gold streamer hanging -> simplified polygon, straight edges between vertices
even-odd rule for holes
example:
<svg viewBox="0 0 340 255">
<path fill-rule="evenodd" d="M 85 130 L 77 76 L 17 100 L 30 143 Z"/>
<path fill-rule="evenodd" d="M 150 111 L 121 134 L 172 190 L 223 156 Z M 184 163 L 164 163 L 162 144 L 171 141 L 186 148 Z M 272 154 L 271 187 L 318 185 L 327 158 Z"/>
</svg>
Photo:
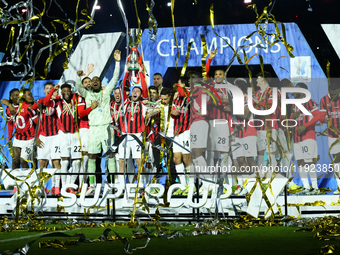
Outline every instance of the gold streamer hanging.
<svg viewBox="0 0 340 255">
<path fill-rule="evenodd" d="M 203 49 L 203 55 L 201 60 L 202 64 L 202 73 L 203 81 L 205 81 L 207 77 L 206 68 L 206 58 L 208 54 L 207 50 L 207 46 L 206 41 L 204 34 L 199 35 L 201 36 L 202 45 Z"/>
<path fill-rule="evenodd" d="M 137 36 L 137 43 L 141 42 L 142 33 L 141 30 L 141 23 L 138 13 L 137 5 L 136 0 L 134 0 L 134 3 L 136 15 L 138 23 L 139 32 Z"/>
<path fill-rule="evenodd" d="M 171 0 L 171 8 L 172 24 L 174 37 L 176 45 L 177 54 L 176 63 L 176 69 L 178 64 L 179 58 L 179 50 L 178 43 L 175 31 L 175 27 L 174 12 L 175 0 Z"/>
<path fill-rule="evenodd" d="M 327 60 L 326 71 L 328 83 L 328 89 L 330 86 L 330 64 L 329 60 Z"/>
<path fill-rule="evenodd" d="M 183 77 L 185 75 L 186 71 L 187 65 L 189 58 L 191 50 L 190 51 L 191 47 L 191 46 L 194 41 L 190 42 L 189 42 L 186 55 L 185 61 L 182 68 L 180 77 Z"/>
<path fill-rule="evenodd" d="M 6 47 L 6 51 L 7 51 L 9 47 L 13 45 L 14 36 L 15 32 L 15 27 L 13 26 L 12 25 L 11 29 L 8 42 Z"/>
</svg>

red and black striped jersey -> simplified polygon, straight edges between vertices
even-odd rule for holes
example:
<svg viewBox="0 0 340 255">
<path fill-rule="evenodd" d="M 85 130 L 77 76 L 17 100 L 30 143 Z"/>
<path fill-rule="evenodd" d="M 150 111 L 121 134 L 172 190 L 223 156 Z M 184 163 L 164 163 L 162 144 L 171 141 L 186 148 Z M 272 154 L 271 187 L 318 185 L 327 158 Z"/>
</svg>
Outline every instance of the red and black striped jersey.
<svg viewBox="0 0 340 255">
<path fill-rule="evenodd" d="M 57 113 L 55 109 L 55 107 L 48 107 L 44 105 L 42 105 L 42 112 L 40 116 L 41 120 L 40 125 L 41 126 L 40 130 L 40 134 L 44 136 L 53 136 L 58 134 L 58 118 Z M 37 101 L 39 102 L 38 103 L 42 104 L 43 99 L 41 99 Z"/>
<path fill-rule="evenodd" d="M 255 115 L 254 119 L 256 130 L 267 130 L 267 126 L 272 128 L 270 129 L 278 129 L 278 121 L 266 121 L 266 119 L 270 119 L 274 120 L 276 119 L 280 119 L 280 111 L 279 107 L 277 107 L 275 112 L 269 116 L 263 116 Z M 272 87 L 267 86 L 263 91 L 259 90 L 255 93 L 254 97 L 259 101 L 259 103 L 257 107 L 258 110 L 267 110 L 271 108 L 272 106 L 273 95 L 273 91 Z M 278 98 L 278 103 L 280 100 L 280 96 L 279 92 L 277 96 Z"/>
<path fill-rule="evenodd" d="M 125 126 L 124 122 L 123 105 L 122 103 L 118 104 L 114 101 L 111 101 L 111 108 L 110 106 L 112 121 L 113 125 L 114 125 L 119 129 L 121 129 L 122 126 Z M 120 133 L 115 130 L 115 136 L 120 137 Z"/>
<path fill-rule="evenodd" d="M 311 99 L 307 102 L 302 104 L 307 110 L 308 111 L 314 115 L 304 115 L 301 111 L 299 116 L 296 120 L 298 125 L 294 127 L 294 143 L 297 143 L 308 139 L 312 139 L 316 140 L 315 129 L 315 123 L 319 120 L 320 116 L 317 104 L 316 103 L 313 99 Z M 297 128 L 303 125 L 307 128 L 306 129 L 305 131 L 299 134 L 297 131 Z M 295 111 L 299 111 L 296 107 L 292 107 L 292 115 Z"/>
<path fill-rule="evenodd" d="M 79 122 L 79 129 L 85 128 L 83 129 L 89 129 L 90 125 L 89 127 L 89 122 L 88 115 L 86 115 L 82 117 L 79 116 L 80 121 Z M 79 97 L 81 97 L 81 101 L 84 102 L 84 106 L 85 104 L 85 99 L 78 94 Z M 79 103 L 79 99 L 78 97 L 78 101 Z"/>
<path fill-rule="evenodd" d="M 118 122 L 120 126 L 122 133 L 129 133 L 134 134 L 143 132 L 145 128 L 145 122 L 146 108 L 143 104 L 142 101 L 135 102 L 126 100 L 124 103 L 124 106 L 127 123 L 127 130 L 126 130 L 124 122 L 124 116 L 120 117 Z"/>
<path fill-rule="evenodd" d="M 209 119 L 213 120 L 216 119 L 227 119 L 227 115 L 225 111 L 224 110 L 224 106 L 226 105 L 220 104 L 222 103 L 218 100 L 214 100 L 216 101 L 216 105 L 215 102 L 212 100 L 210 100 L 210 104 L 208 104 L 208 109 L 207 109 L 209 117 Z M 217 88 L 216 91 L 220 97 L 220 98 L 227 99 L 228 99 L 228 95 L 227 90 L 222 88 Z M 214 96 L 214 92 L 212 91 L 211 92 Z"/>
<path fill-rule="evenodd" d="M 327 117 L 325 118 L 330 118 L 330 126 L 328 126 L 328 136 L 333 138 L 337 138 L 340 136 L 340 132 L 337 131 L 340 130 L 340 99 L 334 100 L 332 101 L 328 93 L 327 95 L 321 98 L 320 105 L 320 112 L 323 116 L 322 118 Z"/>
<path fill-rule="evenodd" d="M 174 120 L 174 135 L 178 135 L 184 132 L 185 131 L 190 130 L 190 109 L 189 104 L 190 102 L 189 97 L 185 97 L 179 96 L 173 101 L 173 107 L 181 113 L 177 116 L 172 116 Z"/>
<path fill-rule="evenodd" d="M 190 96 L 190 121 L 191 123 L 196 122 L 201 120 L 208 121 L 208 117 L 206 112 L 206 115 L 202 115 L 202 107 L 203 107 L 202 103 L 202 99 L 203 95 L 205 95 L 207 100 L 206 100 L 207 105 L 208 105 L 210 101 L 210 96 L 202 89 L 206 89 L 203 86 L 199 85 L 195 85 Z"/>
<path fill-rule="evenodd" d="M 81 97 L 79 97 L 75 94 L 74 93 L 71 100 L 68 104 L 63 98 L 59 97 L 53 100 L 55 105 L 58 116 L 58 126 L 60 131 L 66 132 L 73 133 L 77 132 L 77 125 L 79 125 L 78 115 L 77 113 L 78 109 L 80 106 L 84 106 L 85 104 Z"/>
<path fill-rule="evenodd" d="M 17 112 L 15 116 L 12 116 L 9 111 L 8 108 L 6 109 L 7 117 L 10 121 L 14 122 L 15 128 L 16 129 L 15 138 L 19 140 L 29 140 L 34 138 L 35 136 L 35 125 L 34 121 L 36 121 L 38 117 L 35 111 L 31 109 L 30 110 L 30 105 L 23 101 L 20 114 L 18 113 L 19 109 L 19 106 L 15 106 L 15 108 Z"/>
</svg>

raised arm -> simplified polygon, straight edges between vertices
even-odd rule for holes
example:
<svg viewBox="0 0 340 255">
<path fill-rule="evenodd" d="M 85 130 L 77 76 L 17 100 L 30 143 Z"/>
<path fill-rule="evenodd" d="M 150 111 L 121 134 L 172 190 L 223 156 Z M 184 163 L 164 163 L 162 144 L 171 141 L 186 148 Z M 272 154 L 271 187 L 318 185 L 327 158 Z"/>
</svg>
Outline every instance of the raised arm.
<svg viewBox="0 0 340 255">
<path fill-rule="evenodd" d="M 118 50 L 117 49 L 114 53 L 114 59 L 116 60 L 114 73 L 113 77 L 106 88 L 103 93 L 110 95 L 111 95 L 114 89 L 115 88 L 119 78 L 120 68 L 121 52 Z"/>
<path fill-rule="evenodd" d="M 16 113 L 15 107 L 11 104 L 9 100 L 5 99 L 1 99 L 1 102 L 2 104 L 7 106 L 10 113 L 11 114 L 14 116 Z"/>
<path fill-rule="evenodd" d="M 81 81 L 81 76 L 84 76 L 84 72 L 81 70 L 82 71 L 77 71 L 76 86 L 77 91 L 79 92 L 81 96 L 85 98 L 86 96 L 87 90 L 82 86 Z"/>
<path fill-rule="evenodd" d="M 60 84 L 59 86 L 58 84 L 54 86 L 49 93 L 49 94 L 42 99 L 42 104 L 43 104 L 48 107 L 53 107 L 54 105 L 54 101 L 52 100 L 51 99 L 54 92 L 60 88 Z"/>
<path fill-rule="evenodd" d="M 206 63 L 206 70 L 207 78 L 209 78 L 209 75 L 208 74 L 210 70 L 210 66 L 213 59 L 216 55 L 217 53 L 217 48 L 213 51 L 211 51 L 208 59 Z"/>
</svg>

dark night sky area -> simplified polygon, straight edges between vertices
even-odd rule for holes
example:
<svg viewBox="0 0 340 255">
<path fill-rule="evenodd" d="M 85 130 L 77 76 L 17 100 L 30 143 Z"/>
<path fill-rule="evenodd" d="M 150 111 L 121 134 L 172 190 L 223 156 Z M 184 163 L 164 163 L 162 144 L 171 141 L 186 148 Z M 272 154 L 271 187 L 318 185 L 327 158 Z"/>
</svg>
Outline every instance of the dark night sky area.
<svg viewBox="0 0 340 255">
<path fill-rule="evenodd" d="M 328 59 L 331 64 L 331 77 L 340 77 L 340 61 L 329 41 L 322 29 L 320 24 L 336 24 L 340 22 L 338 12 L 340 5 L 338 0 L 277 0 L 273 8 L 272 13 L 279 22 L 293 22 L 297 23 L 324 71 L 326 74 L 326 66 Z M 214 3 L 215 17 L 215 24 L 231 24 L 254 23 L 256 19 L 255 13 L 251 10 L 246 8 L 247 4 L 242 0 L 223 0 L 219 1 L 203 0 L 197 0 L 197 5 L 193 5 L 194 0 L 177 0 L 175 3 L 175 26 L 184 26 L 209 25 L 210 21 L 209 10 L 211 3 Z M 116 1 L 99 0 L 99 4 L 102 9 L 96 11 L 95 20 L 95 25 L 87 29 L 81 30 L 81 34 L 125 31 L 124 24 Z M 47 6 L 51 4 L 47 14 L 43 18 L 43 23 L 51 32 L 53 27 L 49 24 L 54 17 L 75 20 L 75 16 L 76 0 L 58 0 L 56 1 L 65 12 L 65 14 L 59 9 L 54 0 L 46 0 Z M 154 15 L 158 22 L 158 27 L 171 27 L 171 9 L 167 4 L 170 0 L 155 0 Z M 61 54 L 54 61 L 48 74 L 47 79 L 59 79 L 63 71 L 62 64 L 65 59 L 65 54 Z M 123 5 L 129 22 L 129 27 L 138 27 L 134 4 L 134 0 L 122 0 Z M 148 16 L 145 6 L 145 0 L 138 0 L 137 3 L 139 15 L 141 20 L 143 29 L 148 29 Z M 0 27 L 1 35 L 0 52 L 4 52 L 8 41 L 8 36 L 10 28 L 5 29 Z M 9 70 L 0 67 L 1 72 L 0 76 L 0 80 L 16 80 L 21 79 L 13 77 Z M 252 3 L 256 3 L 259 13 L 262 13 L 263 8 L 268 5 L 269 0 L 253 0 Z M 42 60 L 37 66 L 37 73 L 42 72 L 45 63 Z M 68 31 L 63 31 L 59 24 L 58 31 L 61 37 L 67 35 Z M 86 0 L 80 0 L 80 10 L 86 8 Z M 42 6 L 42 1 L 35 0 L 34 3 L 40 10 Z M 36 43 L 34 49 L 36 53 L 41 47 L 39 43 Z M 91 9 L 94 1 L 88 0 L 89 9 Z M 74 46 L 76 46 L 79 39 L 79 34 L 74 40 Z M 124 51 L 125 45 L 125 40 L 121 45 L 120 50 Z M 41 58 L 46 60 L 47 52 L 44 52 Z M 314 11 L 308 11 L 309 3 Z M 17 1 L 8 1 L 9 4 Z"/>
</svg>

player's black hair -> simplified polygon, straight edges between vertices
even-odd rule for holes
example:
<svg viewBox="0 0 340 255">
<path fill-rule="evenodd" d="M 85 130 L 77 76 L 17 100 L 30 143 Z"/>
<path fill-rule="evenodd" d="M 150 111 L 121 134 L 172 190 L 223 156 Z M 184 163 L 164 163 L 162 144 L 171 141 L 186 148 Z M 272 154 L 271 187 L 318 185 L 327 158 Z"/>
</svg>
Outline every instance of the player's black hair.
<svg viewBox="0 0 340 255">
<path fill-rule="evenodd" d="M 161 91 L 161 95 L 168 95 L 170 97 L 172 93 L 172 90 L 169 88 L 163 87 L 163 89 Z"/>
<path fill-rule="evenodd" d="M 70 84 L 64 83 L 61 87 L 61 89 L 66 88 L 70 88 L 68 89 L 72 90 L 72 88 Z"/>
</svg>

